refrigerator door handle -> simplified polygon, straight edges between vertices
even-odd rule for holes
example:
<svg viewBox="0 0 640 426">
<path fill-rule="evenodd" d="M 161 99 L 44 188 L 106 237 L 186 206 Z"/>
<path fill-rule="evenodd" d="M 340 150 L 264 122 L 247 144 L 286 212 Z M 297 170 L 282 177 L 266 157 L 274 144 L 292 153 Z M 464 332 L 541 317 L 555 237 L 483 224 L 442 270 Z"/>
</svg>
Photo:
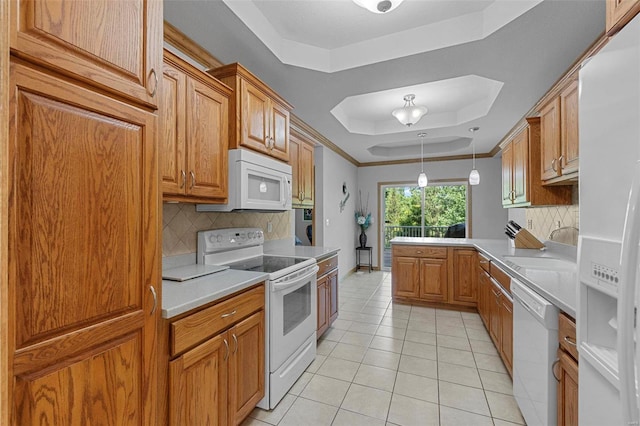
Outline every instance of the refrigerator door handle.
<svg viewBox="0 0 640 426">
<path fill-rule="evenodd" d="M 636 299 L 636 292 L 638 248 L 640 241 L 640 160 L 635 166 L 633 182 L 629 194 L 623 232 L 620 262 L 621 284 L 618 295 L 618 374 L 620 382 L 620 390 L 623 410 L 624 424 L 638 424 L 640 415 L 636 389 L 636 380 L 634 346 L 634 311 Z"/>
</svg>

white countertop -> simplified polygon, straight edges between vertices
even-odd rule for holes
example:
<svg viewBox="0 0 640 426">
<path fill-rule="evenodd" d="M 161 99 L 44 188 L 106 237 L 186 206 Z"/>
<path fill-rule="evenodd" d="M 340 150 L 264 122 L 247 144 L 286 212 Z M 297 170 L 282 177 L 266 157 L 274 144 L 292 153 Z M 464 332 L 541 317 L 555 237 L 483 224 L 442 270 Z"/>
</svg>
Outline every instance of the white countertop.
<svg viewBox="0 0 640 426">
<path fill-rule="evenodd" d="M 227 270 L 182 282 L 162 280 L 162 317 L 168 319 L 231 294 L 250 287 L 267 279 L 269 275 L 267 273 L 232 270 Z"/>
<path fill-rule="evenodd" d="M 339 248 L 311 246 L 291 246 L 287 247 L 284 247 L 265 249 L 265 254 L 281 256 L 285 256 L 305 258 L 314 258 L 318 260 L 328 257 L 336 253 L 340 250 Z"/>
<path fill-rule="evenodd" d="M 564 249 L 557 245 L 547 242 L 548 250 L 528 249 L 518 249 L 511 247 L 507 239 L 474 239 L 442 238 L 396 237 L 391 242 L 392 244 L 413 245 L 438 245 L 449 246 L 474 247 L 488 257 L 508 274 L 517 279 L 566 313 L 575 318 L 576 312 L 577 288 L 577 272 L 536 270 L 522 268 L 508 260 L 505 256 L 526 257 L 537 257 L 556 258 L 576 262 L 575 254 L 571 253 L 575 248 Z"/>
</svg>

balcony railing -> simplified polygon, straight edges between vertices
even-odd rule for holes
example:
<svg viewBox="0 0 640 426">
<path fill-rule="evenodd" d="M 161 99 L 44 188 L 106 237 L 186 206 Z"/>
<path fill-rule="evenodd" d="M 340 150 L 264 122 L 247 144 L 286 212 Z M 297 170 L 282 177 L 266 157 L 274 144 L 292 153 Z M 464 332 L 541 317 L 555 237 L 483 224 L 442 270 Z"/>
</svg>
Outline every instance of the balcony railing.
<svg viewBox="0 0 640 426">
<path fill-rule="evenodd" d="M 384 248 L 386 249 L 390 248 L 390 242 L 394 237 L 432 237 L 443 238 L 449 226 L 425 226 L 423 235 L 421 231 L 422 226 L 407 226 L 385 225 L 384 232 Z"/>
</svg>

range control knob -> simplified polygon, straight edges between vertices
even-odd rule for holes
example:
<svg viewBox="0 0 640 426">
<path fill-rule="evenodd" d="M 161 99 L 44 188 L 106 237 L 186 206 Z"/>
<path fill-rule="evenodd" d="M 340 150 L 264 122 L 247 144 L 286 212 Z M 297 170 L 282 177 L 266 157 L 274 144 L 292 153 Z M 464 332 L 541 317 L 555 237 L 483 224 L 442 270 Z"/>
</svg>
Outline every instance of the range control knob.
<svg viewBox="0 0 640 426">
<path fill-rule="evenodd" d="M 223 239 L 223 236 L 220 234 L 218 234 L 216 238 L 216 241 L 219 243 L 221 243 Z"/>
<path fill-rule="evenodd" d="M 254 237 L 254 232 L 250 231 L 252 232 L 248 232 L 248 237 L 249 239 L 253 239 Z"/>
</svg>

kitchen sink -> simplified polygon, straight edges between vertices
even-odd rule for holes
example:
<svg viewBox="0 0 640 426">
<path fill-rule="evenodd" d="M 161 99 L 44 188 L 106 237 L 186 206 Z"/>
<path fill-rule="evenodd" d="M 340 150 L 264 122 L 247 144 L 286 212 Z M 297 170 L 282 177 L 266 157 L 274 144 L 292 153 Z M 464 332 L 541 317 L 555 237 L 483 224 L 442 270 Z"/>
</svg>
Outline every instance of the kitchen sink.
<svg viewBox="0 0 640 426">
<path fill-rule="evenodd" d="M 558 271 L 575 271 L 577 266 L 575 262 L 562 259 L 546 257 L 532 257 L 510 256 L 504 256 L 504 259 L 522 268 L 527 269 L 547 270 Z"/>
</svg>

